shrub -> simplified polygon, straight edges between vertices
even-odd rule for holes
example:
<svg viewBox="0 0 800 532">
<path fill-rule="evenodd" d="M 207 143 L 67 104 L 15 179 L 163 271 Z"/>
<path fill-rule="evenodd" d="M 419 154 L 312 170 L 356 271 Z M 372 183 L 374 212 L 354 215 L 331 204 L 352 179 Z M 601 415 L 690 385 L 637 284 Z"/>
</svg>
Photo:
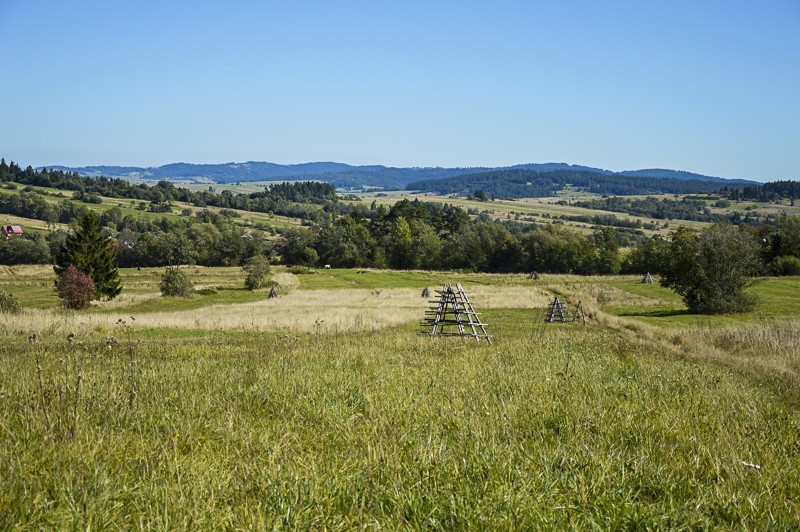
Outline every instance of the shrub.
<svg viewBox="0 0 800 532">
<path fill-rule="evenodd" d="M 783 276 L 793 276 L 800 275 L 800 258 L 792 256 L 779 256 L 774 259 L 770 265 L 770 269 L 774 275 Z"/>
<path fill-rule="evenodd" d="M 248 290 L 255 290 L 264 288 L 267 276 L 270 272 L 270 266 L 268 260 L 262 255 L 258 255 L 248 260 L 243 269 L 246 274 L 245 285 Z"/>
<path fill-rule="evenodd" d="M 304 266 L 293 266 L 287 268 L 287 272 L 297 275 L 304 274 L 309 274 L 314 272 L 309 268 Z"/>
<path fill-rule="evenodd" d="M 21 306 L 17 297 L 10 293 L 0 291 L 0 311 L 3 315 L 10 314 L 17 314 L 21 312 Z"/>
<path fill-rule="evenodd" d="M 96 294 L 96 287 L 94 281 L 90 277 L 80 270 L 74 265 L 69 265 L 55 282 L 56 291 L 65 308 L 78 310 L 87 307 Z"/>
<path fill-rule="evenodd" d="M 176 267 L 167 267 L 161 278 L 160 285 L 160 290 L 163 296 L 172 297 L 187 297 L 192 294 L 194 287 L 192 282 L 187 275 Z"/>
<path fill-rule="evenodd" d="M 218 293 L 218 291 L 214 289 L 208 288 L 205 289 L 196 290 L 195 289 L 194 294 L 199 295 L 214 295 Z"/>
</svg>

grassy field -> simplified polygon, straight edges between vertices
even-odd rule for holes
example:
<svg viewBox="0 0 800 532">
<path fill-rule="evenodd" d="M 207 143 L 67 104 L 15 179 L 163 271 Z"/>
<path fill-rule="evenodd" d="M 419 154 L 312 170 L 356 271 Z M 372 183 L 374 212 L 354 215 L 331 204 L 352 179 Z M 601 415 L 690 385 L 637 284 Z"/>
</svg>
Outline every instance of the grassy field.
<svg viewBox="0 0 800 532">
<path fill-rule="evenodd" d="M 795 528 L 800 510 L 800 320 L 800 278 L 767 279 L 753 288 L 763 299 L 757 312 L 732 318 L 689 318 L 672 292 L 632 277 L 546 276 L 536 283 L 518 275 L 329 270 L 295 276 L 278 267 L 273 274 L 282 295 L 276 299 L 242 290 L 244 276 L 238 268 L 185 268 L 204 293 L 178 301 L 157 296 L 158 270 L 123 270 L 124 291 L 119 301 L 100 303 L 78 314 L 53 309 L 52 270 L 42 267 L 0 268 L 0 290 L 15 292 L 26 309 L 20 316 L 0 316 L 0 528 L 504 528 Z M 461 281 L 494 337 L 492 346 L 420 336 L 418 323 L 428 305 L 420 289 Z M 554 294 L 587 307 L 590 325 L 543 323 L 543 308 Z"/>
</svg>

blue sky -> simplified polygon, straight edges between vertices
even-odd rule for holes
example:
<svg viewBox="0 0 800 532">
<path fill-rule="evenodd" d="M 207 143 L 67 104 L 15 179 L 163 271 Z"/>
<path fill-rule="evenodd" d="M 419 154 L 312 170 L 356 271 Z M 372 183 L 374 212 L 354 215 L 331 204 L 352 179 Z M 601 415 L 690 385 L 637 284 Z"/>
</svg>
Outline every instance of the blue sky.
<svg viewBox="0 0 800 532">
<path fill-rule="evenodd" d="M 402 1 L 190 2 L 165 0 L 150 2 L 0 0 L 0 117 L 0 155 L 26 166 L 103 164 L 153 166 L 173 162 L 213 163 L 254 160 L 288 163 L 323 161 L 401 166 L 496 166 L 530 162 L 567 162 L 617 170 L 662 167 L 757 180 L 800 179 L 800 0 L 739 1 L 497 2 Z"/>
</svg>

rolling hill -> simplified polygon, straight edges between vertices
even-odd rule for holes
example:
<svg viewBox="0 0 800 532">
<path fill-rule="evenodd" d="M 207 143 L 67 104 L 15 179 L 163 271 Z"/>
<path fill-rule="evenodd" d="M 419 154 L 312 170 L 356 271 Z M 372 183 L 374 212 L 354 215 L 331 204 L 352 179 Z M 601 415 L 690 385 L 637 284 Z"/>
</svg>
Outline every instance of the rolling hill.
<svg viewBox="0 0 800 532">
<path fill-rule="evenodd" d="M 402 168 L 379 165 L 356 166 L 334 162 L 316 162 L 288 165 L 265 162 L 250 161 L 241 163 L 207 164 L 173 163 L 157 167 L 103 166 L 68 167 L 55 165 L 47 168 L 76 172 L 82 175 L 116 177 L 128 179 L 165 180 L 176 182 L 225 183 L 277 180 L 311 179 L 329 182 L 340 188 L 377 187 L 387 189 L 409 188 L 410 183 L 427 183 L 439 179 L 451 180 L 465 175 L 466 184 L 476 179 L 471 176 L 482 175 L 479 179 L 495 177 L 504 173 L 524 172 L 528 179 L 538 173 L 545 180 L 551 176 L 576 175 L 600 181 L 605 177 L 613 176 L 618 182 L 621 177 L 721 183 L 732 185 L 758 184 L 752 181 L 732 180 L 681 171 L 658 169 L 613 172 L 608 170 L 564 163 L 523 164 L 498 168 L 480 167 L 466 168 L 420 167 Z M 682 192 L 694 190 L 696 186 L 683 187 Z M 663 187 L 655 187 L 663 192 L 668 190 Z"/>
</svg>

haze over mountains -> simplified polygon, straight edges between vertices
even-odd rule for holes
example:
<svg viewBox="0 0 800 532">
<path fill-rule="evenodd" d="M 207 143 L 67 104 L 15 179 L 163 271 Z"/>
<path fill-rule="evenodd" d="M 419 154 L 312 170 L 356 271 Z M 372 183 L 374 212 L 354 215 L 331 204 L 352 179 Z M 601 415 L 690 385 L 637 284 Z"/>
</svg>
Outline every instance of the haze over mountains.
<svg viewBox="0 0 800 532">
<path fill-rule="evenodd" d="M 334 162 L 316 162 L 287 165 L 265 162 L 250 161 L 242 163 L 208 164 L 175 163 L 156 167 L 103 166 L 68 167 L 54 166 L 47 168 L 76 172 L 82 175 L 116 177 L 128 179 L 165 180 L 176 182 L 223 183 L 274 180 L 314 179 L 329 182 L 341 188 L 379 187 L 386 189 L 402 189 L 415 182 L 451 178 L 459 176 L 473 176 L 481 173 L 515 170 L 543 173 L 570 171 L 601 176 L 618 176 L 708 182 L 724 185 L 758 184 L 753 181 L 720 178 L 688 172 L 663 169 L 650 169 L 613 172 L 608 170 L 564 163 L 523 164 L 506 167 L 473 167 L 459 168 L 425 167 L 397 168 L 379 165 L 357 166 Z"/>
</svg>

